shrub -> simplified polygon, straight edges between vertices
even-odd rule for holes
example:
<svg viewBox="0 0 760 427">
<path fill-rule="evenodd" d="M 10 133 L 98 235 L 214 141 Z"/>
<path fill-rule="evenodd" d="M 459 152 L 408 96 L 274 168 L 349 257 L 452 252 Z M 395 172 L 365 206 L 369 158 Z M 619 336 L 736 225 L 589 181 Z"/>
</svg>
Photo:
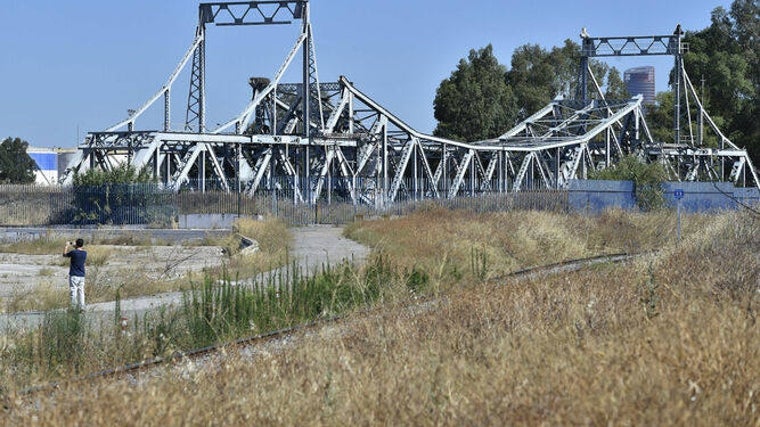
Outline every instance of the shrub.
<svg viewBox="0 0 760 427">
<path fill-rule="evenodd" d="M 172 215 L 171 209 L 167 209 L 168 204 L 163 202 L 164 194 L 146 170 L 138 172 L 131 165 L 121 165 L 109 171 L 91 169 L 82 174 L 75 174 L 73 182 L 74 191 L 73 210 L 73 222 L 80 223 L 115 224 L 138 223 L 168 223 Z"/>
<path fill-rule="evenodd" d="M 661 163 L 644 163 L 636 155 L 627 155 L 620 162 L 608 168 L 598 171 L 593 172 L 589 174 L 589 179 L 614 180 L 628 180 L 634 183 L 635 191 L 635 195 L 639 208 L 644 211 L 650 211 L 657 210 L 663 207 L 665 203 L 661 183 L 667 179 L 667 173 Z"/>
</svg>

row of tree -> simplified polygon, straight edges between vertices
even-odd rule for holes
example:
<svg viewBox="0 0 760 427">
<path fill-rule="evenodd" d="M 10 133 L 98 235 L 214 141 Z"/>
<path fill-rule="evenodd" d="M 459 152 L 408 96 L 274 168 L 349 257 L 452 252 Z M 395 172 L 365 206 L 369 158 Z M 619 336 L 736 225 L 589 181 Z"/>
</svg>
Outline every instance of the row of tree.
<svg viewBox="0 0 760 427">
<path fill-rule="evenodd" d="M 580 45 L 567 39 L 562 46 L 548 50 L 533 44 L 523 45 L 513 52 L 510 69 L 499 63 L 490 44 L 478 50 L 471 50 L 468 57 L 461 60 L 449 78 L 440 82 L 434 102 L 434 116 L 438 122 L 433 134 L 450 139 L 474 141 L 496 137 L 547 104 L 558 95 L 574 96 L 577 90 L 580 59 Z M 704 105 L 720 129 L 736 144 L 747 148 L 756 164 L 760 164 L 760 28 L 760 3 L 756 0 L 735 0 L 728 11 L 721 7 L 713 9 L 711 25 L 700 31 L 688 32 L 683 36 L 690 49 L 683 57 L 687 74 L 704 83 Z M 657 94 L 657 104 L 648 110 L 648 123 L 656 138 L 663 141 L 672 141 L 673 94 L 669 91 Z M 593 59 L 590 64 L 604 90 L 606 99 L 626 99 L 628 95 L 619 71 Z M 594 88 L 589 88 L 590 94 L 595 92 Z"/>
<path fill-rule="evenodd" d="M 547 50 L 536 44 L 524 45 L 516 49 L 512 57 L 510 69 L 498 62 L 491 44 L 479 50 L 471 50 L 467 59 L 461 59 L 451 77 L 443 81 L 439 87 L 434 102 L 434 115 L 438 123 L 434 135 L 456 140 L 482 140 L 497 136 L 544 106 L 558 95 L 570 97 L 577 93 L 580 57 L 580 45 L 567 39 L 563 46 Z M 626 99 L 628 95 L 619 71 L 602 62 L 593 60 L 590 65 L 595 76 L 599 77 L 605 88 L 605 99 Z M 588 87 L 589 93 L 595 93 L 594 87 Z"/>
</svg>

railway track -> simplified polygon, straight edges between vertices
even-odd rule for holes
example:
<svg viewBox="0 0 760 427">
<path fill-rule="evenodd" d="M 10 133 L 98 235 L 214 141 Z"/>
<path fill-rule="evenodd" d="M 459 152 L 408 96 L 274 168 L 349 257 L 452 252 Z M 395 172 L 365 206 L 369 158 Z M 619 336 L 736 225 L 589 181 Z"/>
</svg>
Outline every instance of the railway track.
<svg viewBox="0 0 760 427">
<path fill-rule="evenodd" d="M 218 353 L 223 349 L 242 348 L 261 345 L 271 341 L 281 340 L 298 333 L 305 332 L 341 321 L 344 316 L 336 316 L 308 323 L 255 335 L 231 341 L 175 353 L 166 357 L 157 357 L 95 372 L 84 376 L 60 382 L 52 382 L 34 386 L 18 391 L 18 395 L 24 396 L 46 391 L 53 391 L 62 385 L 102 378 L 117 377 L 137 374 L 164 365 L 182 360 L 195 360 Z M 607 263 L 621 263 L 649 253 L 638 253 L 634 254 L 618 253 L 570 260 L 551 264 L 527 268 L 489 279 L 489 283 L 497 283 L 512 279 L 524 280 L 544 276 L 567 272 L 577 271 L 593 265 Z M 420 305 L 419 301 L 415 305 Z"/>
</svg>

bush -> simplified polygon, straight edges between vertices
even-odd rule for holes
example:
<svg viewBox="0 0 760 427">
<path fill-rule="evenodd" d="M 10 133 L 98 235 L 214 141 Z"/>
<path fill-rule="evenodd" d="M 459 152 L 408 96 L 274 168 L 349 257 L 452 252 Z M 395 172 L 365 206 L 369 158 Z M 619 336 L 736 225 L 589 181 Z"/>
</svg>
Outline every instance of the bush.
<svg viewBox="0 0 760 427">
<path fill-rule="evenodd" d="M 667 173 L 662 164 L 658 163 L 644 163 L 636 155 L 628 155 L 621 159 L 619 163 L 600 171 L 596 171 L 589 174 L 589 179 L 612 180 L 628 180 L 634 183 L 636 201 L 639 208 L 643 211 L 653 211 L 662 208 L 665 204 L 661 183 L 667 179 Z"/>
<path fill-rule="evenodd" d="M 170 204 L 164 202 L 164 194 L 146 171 L 137 172 L 134 168 L 128 165 L 122 165 L 110 171 L 104 171 L 91 169 L 82 174 L 75 174 L 73 182 L 74 191 L 73 210 L 73 222 L 87 224 L 123 224 L 168 223 L 170 218 L 173 214 Z"/>
</svg>

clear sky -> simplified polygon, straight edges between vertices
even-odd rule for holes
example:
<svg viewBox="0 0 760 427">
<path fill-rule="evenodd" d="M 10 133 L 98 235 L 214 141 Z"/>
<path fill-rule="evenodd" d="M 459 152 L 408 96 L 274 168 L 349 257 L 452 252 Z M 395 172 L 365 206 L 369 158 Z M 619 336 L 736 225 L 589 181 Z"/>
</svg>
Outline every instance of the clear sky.
<svg viewBox="0 0 760 427">
<path fill-rule="evenodd" d="M 685 30 L 701 30 L 709 25 L 711 12 L 717 5 L 729 9 L 730 0 L 530 1 L 480 0 L 459 1 L 437 0 L 312 0 L 311 10 L 320 80 L 336 81 L 339 75 L 346 75 L 357 87 L 421 132 L 429 133 L 434 129 L 433 104 L 436 89 L 470 51 L 491 44 L 499 61 L 508 67 L 514 49 L 525 44 L 538 44 L 546 48 L 562 45 L 567 38 L 579 43 L 579 31 L 585 26 L 591 36 L 670 35 L 679 22 Z M 0 13 L 0 137 L 20 137 L 39 147 L 75 147 L 88 131 L 102 130 L 126 118 L 128 108 L 137 108 L 161 88 L 193 40 L 199 2 L 186 0 L 72 0 L 3 0 Z M 298 36 L 298 21 L 288 26 L 209 27 L 207 31 L 207 123 L 210 128 L 237 115 L 250 99 L 249 76 L 273 76 Z M 658 91 L 667 90 L 667 75 L 673 62 L 671 56 L 608 60 L 620 70 L 639 65 L 655 65 Z M 187 70 L 173 87 L 172 120 L 175 127 L 184 122 L 189 76 Z M 159 100 L 146 120 L 136 122 L 143 129 L 159 129 L 162 104 Z M 299 81 L 298 73 L 291 73 L 289 81 Z"/>
</svg>

